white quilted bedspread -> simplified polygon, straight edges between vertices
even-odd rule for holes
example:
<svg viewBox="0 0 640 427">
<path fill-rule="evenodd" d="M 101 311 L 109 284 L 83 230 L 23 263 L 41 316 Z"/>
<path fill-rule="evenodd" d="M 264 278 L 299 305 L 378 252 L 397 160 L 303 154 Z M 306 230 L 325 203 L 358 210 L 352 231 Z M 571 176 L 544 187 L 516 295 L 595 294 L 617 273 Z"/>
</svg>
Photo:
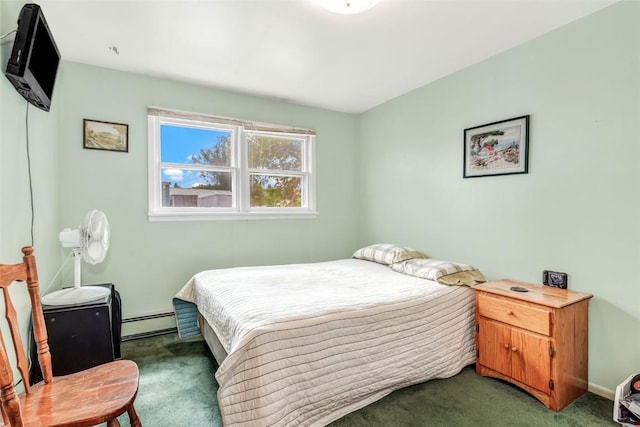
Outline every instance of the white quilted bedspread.
<svg viewBox="0 0 640 427">
<path fill-rule="evenodd" d="M 194 276 L 175 297 L 195 303 L 218 337 L 228 354 L 216 373 L 219 386 L 218 401 L 225 426 L 278 426 L 323 425 L 379 399 L 396 389 L 435 378 L 445 378 L 456 374 L 465 366 L 475 361 L 474 322 L 474 294 L 468 287 L 448 286 L 398 273 L 386 266 L 367 261 L 347 259 L 320 263 L 257 267 L 244 267 L 204 271 Z"/>
</svg>

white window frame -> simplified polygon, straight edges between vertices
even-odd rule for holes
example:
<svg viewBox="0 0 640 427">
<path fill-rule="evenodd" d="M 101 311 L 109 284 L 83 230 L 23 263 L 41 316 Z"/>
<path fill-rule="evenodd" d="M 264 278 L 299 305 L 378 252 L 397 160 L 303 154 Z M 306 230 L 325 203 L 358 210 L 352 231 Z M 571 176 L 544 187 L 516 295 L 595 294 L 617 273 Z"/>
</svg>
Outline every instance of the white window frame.
<svg viewBox="0 0 640 427">
<path fill-rule="evenodd" d="M 317 216 L 316 205 L 315 152 L 315 132 L 274 125 L 244 122 L 239 120 L 160 109 L 150 107 L 148 113 L 148 217 L 150 221 L 234 220 L 261 219 L 280 219 L 313 218 Z M 248 168 L 248 148 L 247 133 L 254 133 L 294 139 L 303 141 L 302 154 L 303 162 L 301 171 L 282 171 L 258 170 L 267 174 L 282 173 L 288 176 L 300 176 L 302 180 L 302 206 L 281 208 L 275 207 L 250 208 L 249 177 L 251 172 L 258 172 Z M 224 130 L 232 132 L 231 164 L 229 167 L 219 166 L 214 167 L 193 165 L 162 163 L 160 157 L 160 126 L 164 124 L 197 128 Z M 162 207 L 162 167 L 168 167 L 210 170 L 229 170 L 232 174 L 232 207 Z"/>
</svg>

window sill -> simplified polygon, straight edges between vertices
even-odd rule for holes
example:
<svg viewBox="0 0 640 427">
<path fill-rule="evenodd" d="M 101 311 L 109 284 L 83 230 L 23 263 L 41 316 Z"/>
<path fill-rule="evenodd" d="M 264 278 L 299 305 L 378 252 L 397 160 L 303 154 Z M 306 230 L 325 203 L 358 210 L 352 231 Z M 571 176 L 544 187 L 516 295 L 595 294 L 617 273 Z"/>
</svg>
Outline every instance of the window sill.
<svg viewBox="0 0 640 427">
<path fill-rule="evenodd" d="M 198 212 L 186 212 L 149 212 L 148 217 L 150 222 L 170 221 L 214 221 L 221 220 L 225 221 L 232 220 L 255 220 L 310 219 L 316 218 L 320 213 L 316 211 L 306 211 L 286 212 L 288 213 L 270 211 L 258 212 L 218 212 L 214 213 Z"/>
</svg>

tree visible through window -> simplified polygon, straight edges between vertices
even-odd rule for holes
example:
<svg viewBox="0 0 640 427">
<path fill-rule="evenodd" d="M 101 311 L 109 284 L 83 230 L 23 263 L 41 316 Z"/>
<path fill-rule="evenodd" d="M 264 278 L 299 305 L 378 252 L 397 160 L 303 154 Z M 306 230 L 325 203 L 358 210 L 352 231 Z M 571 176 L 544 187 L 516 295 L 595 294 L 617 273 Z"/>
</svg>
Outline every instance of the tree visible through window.
<svg viewBox="0 0 640 427">
<path fill-rule="evenodd" d="M 199 154 L 191 157 L 194 164 L 211 165 L 220 165 L 229 166 L 231 155 L 231 144 L 229 136 L 218 136 L 218 142 L 211 147 L 205 148 L 201 148 Z M 203 187 L 214 190 L 231 190 L 231 175 L 223 172 L 201 171 L 199 175 L 206 183 Z"/>
<path fill-rule="evenodd" d="M 250 178 L 250 207 L 302 207 L 303 152 L 302 154 L 303 140 L 251 133 L 247 135 L 248 147 L 248 163 Z"/>
</svg>

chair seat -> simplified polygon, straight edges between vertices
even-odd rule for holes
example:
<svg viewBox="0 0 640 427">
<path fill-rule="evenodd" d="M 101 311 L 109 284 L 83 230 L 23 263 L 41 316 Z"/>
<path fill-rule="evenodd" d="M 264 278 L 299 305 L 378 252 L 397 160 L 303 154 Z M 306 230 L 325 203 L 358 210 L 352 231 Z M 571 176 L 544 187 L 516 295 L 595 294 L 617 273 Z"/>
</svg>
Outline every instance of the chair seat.
<svg viewBox="0 0 640 427">
<path fill-rule="evenodd" d="M 20 399 L 24 425 L 36 427 L 69 426 L 88 426 L 103 423 L 125 412 L 135 399 L 138 387 L 139 375 L 137 365 L 131 360 L 119 360 L 94 367 L 77 373 L 64 376 L 54 377 L 52 383 L 48 384 L 41 382 L 31 387 L 29 395 L 21 394 Z"/>
</svg>

